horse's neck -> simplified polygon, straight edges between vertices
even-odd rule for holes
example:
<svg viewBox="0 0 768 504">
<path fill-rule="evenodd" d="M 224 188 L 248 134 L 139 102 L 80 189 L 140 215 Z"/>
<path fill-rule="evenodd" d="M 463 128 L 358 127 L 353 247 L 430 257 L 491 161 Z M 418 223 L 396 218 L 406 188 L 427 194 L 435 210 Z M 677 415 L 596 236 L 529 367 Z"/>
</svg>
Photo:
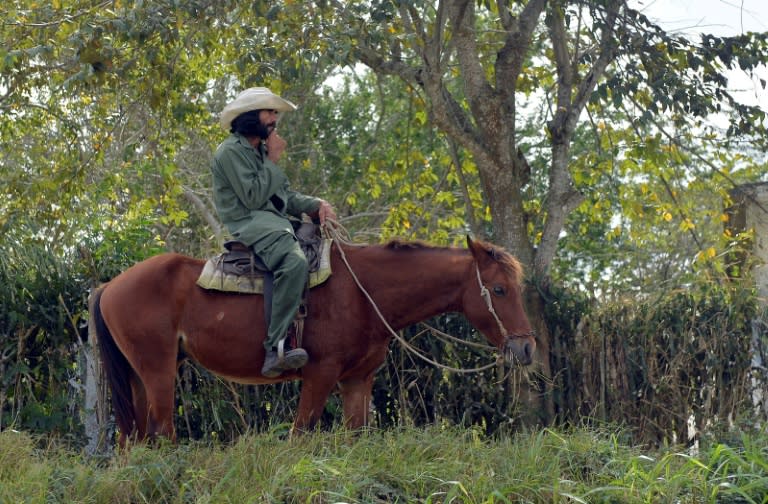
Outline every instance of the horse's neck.
<svg viewBox="0 0 768 504">
<path fill-rule="evenodd" d="M 461 297 L 471 257 L 457 249 L 393 249 L 372 247 L 368 249 L 361 249 L 356 262 L 360 270 L 359 277 L 364 287 L 373 298 L 392 326 L 399 329 L 441 313 L 460 310 Z"/>
</svg>

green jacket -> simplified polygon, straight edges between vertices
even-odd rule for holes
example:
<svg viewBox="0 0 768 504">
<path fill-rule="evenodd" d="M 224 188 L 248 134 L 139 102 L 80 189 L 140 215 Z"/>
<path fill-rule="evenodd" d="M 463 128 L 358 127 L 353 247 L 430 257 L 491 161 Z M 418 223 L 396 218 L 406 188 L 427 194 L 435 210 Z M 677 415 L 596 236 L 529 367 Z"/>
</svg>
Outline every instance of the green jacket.
<svg viewBox="0 0 768 504">
<path fill-rule="evenodd" d="M 301 194 L 291 190 L 286 176 L 282 170 L 267 157 L 263 143 L 255 149 L 244 136 L 234 133 L 221 143 L 214 154 L 212 165 L 213 183 L 213 198 L 219 217 L 235 239 L 255 248 L 263 248 L 276 239 L 279 232 L 293 232 L 288 216 L 300 218 L 302 213 L 311 213 L 319 209 L 320 199 Z"/>
</svg>

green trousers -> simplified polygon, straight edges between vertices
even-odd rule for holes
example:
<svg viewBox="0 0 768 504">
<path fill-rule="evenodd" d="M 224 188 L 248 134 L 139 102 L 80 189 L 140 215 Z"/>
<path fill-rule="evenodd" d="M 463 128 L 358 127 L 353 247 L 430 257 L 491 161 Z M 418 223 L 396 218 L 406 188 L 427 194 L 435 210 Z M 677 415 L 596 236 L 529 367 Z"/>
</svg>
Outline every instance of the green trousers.
<svg viewBox="0 0 768 504">
<path fill-rule="evenodd" d="M 268 351 L 277 347 L 279 341 L 285 337 L 299 307 L 307 279 L 308 269 L 308 262 L 294 234 L 282 231 L 277 233 L 276 239 L 264 245 L 254 246 L 254 251 L 274 275 L 273 286 L 271 319 L 264 345 Z"/>
</svg>

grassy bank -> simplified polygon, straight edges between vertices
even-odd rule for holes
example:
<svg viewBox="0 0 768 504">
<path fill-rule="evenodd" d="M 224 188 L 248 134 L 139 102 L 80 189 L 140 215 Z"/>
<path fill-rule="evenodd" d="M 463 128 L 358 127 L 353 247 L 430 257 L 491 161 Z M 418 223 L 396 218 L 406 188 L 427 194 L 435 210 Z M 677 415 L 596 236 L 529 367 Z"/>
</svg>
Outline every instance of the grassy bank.
<svg viewBox="0 0 768 504">
<path fill-rule="evenodd" d="M 90 459 L 54 446 L 40 447 L 40 442 L 23 433 L 8 431 L 0 433 L 0 503 L 32 502 L 131 503 L 231 502 L 236 503 L 377 503 L 392 502 L 517 503 L 602 502 L 621 503 L 768 502 L 768 436 L 735 438 L 730 444 L 712 443 L 694 456 L 682 449 L 646 450 L 625 445 L 615 433 L 580 429 L 566 433 L 549 430 L 489 440 L 471 430 L 429 428 L 375 431 L 354 435 L 344 432 L 316 433 L 285 441 L 272 434 L 249 435 L 230 446 L 185 443 L 148 448 L 143 445 L 105 460 Z"/>
</svg>

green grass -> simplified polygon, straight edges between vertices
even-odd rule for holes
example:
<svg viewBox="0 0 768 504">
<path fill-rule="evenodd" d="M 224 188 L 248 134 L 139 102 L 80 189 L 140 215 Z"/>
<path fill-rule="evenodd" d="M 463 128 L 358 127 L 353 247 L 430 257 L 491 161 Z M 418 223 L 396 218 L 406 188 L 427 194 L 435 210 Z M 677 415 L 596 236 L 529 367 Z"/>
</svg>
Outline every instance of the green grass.
<svg viewBox="0 0 768 504">
<path fill-rule="evenodd" d="M 547 430 L 496 438 L 486 438 L 474 430 L 432 428 L 373 431 L 355 434 L 343 431 L 310 434 L 285 440 L 276 434 L 245 435 L 231 446 L 183 442 L 178 445 L 137 446 L 103 461 L 66 450 L 14 431 L 0 432 L 0 503 L 37 502 L 120 503 L 450 503 L 737 503 L 768 502 L 768 435 L 743 436 L 726 444 L 713 442 L 694 457 L 681 448 L 647 450 L 626 445 L 617 432 L 578 429 L 566 432 Z"/>
</svg>

